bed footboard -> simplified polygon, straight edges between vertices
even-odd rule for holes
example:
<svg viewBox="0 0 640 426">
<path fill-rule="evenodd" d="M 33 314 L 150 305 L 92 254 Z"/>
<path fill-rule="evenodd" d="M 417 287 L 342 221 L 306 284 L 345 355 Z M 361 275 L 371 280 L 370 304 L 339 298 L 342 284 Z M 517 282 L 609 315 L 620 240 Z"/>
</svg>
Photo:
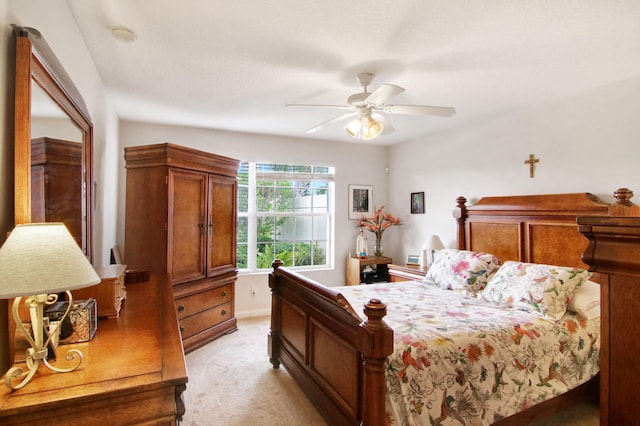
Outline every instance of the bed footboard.
<svg viewBox="0 0 640 426">
<path fill-rule="evenodd" d="M 372 300 L 364 307 L 365 321 L 359 316 L 340 293 L 319 284 L 283 267 L 282 261 L 276 260 L 273 265 L 274 269 L 269 278 L 269 283 L 272 293 L 271 329 L 268 338 L 268 349 L 270 360 L 274 367 L 284 366 L 330 425 L 384 425 L 386 420 L 385 409 L 385 384 L 384 367 L 386 358 L 393 351 L 393 332 L 383 320 L 387 307 L 379 300 Z"/>
</svg>

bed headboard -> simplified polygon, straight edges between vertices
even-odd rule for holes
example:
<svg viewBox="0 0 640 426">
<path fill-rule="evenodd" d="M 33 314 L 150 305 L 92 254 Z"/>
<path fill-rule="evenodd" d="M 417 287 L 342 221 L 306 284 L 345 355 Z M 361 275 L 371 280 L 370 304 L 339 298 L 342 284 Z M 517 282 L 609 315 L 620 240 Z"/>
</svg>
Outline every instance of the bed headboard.
<svg viewBox="0 0 640 426">
<path fill-rule="evenodd" d="M 604 202 L 593 194 L 583 193 L 487 197 L 482 198 L 472 206 L 465 206 L 467 199 L 458 196 L 453 215 L 457 222 L 458 238 L 458 249 L 462 249 L 492 253 L 502 262 L 510 260 L 585 268 L 589 267 L 581 260 L 589 241 L 577 230 L 576 218 L 582 216 L 638 216 L 638 207 L 629 200 L 634 193 L 624 187 L 613 192 L 617 202 L 611 204 Z"/>
</svg>

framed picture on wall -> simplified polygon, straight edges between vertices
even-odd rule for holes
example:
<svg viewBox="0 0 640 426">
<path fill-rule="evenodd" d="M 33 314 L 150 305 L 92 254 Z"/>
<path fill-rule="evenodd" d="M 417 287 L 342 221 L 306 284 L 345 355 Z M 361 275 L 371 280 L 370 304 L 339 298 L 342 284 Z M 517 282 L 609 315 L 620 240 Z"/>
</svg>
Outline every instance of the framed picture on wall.
<svg viewBox="0 0 640 426">
<path fill-rule="evenodd" d="M 373 204 L 372 193 L 373 187 L 369 185 L 354 185 L 350 184 L 348 187 L 348 209 L 349 207 L 348 216 L 349 219 L 360 219 L 364 216 L 373 216 Z"/>
<path fill-rule="evenodd" d="M 422 214 L 425 212 L 424 207 L 424 192 L 415 192 L 411 193 L 411 213 L 414 214 Z"/>
</svg>

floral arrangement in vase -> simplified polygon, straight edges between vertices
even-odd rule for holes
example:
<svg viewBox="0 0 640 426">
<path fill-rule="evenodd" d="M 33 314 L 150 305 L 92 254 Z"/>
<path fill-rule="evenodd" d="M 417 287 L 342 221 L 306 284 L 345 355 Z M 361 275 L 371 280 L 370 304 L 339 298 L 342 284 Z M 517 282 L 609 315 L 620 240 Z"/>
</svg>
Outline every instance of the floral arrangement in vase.
<svg viewBox="0 0 640 426">
<path fill-rule="evenodd" d="M 381 242 L 382 236 L 385 230 L 395 225 L 403 225 L 400 219 L 388 213 L 383 213 L 384 205 L 374 211 L 373 217 L 361 217 L 359 224 L 360 227 L 366 227 L 370 232 L 374 233 L 375 237 L 376 237 L 374 249 L 374 255 L 377 257 L 382 256 L 383 252 Z"/>
</svg>

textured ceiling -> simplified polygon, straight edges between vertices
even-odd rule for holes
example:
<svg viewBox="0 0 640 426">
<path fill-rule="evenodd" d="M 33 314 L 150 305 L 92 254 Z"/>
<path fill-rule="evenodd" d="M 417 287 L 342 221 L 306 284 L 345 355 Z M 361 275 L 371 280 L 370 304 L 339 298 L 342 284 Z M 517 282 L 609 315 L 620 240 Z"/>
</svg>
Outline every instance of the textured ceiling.
<svg viewBox="0 0 640 426">
<path fill-rule="evenodd" d="M 365 143 L 391 144 L 414 139 L 426 139 L 429 134 L 510 111 L 640 75 L 640 1 L 636 0 L 412 0 L 185 0 L 67 0 L 114 105 L 121 119 L 202 127 L 254 133 L 351 141 L 338 123 L 311 135 L 304 131 L 345 111 L 283 106 L 288 103 L 345 104 L 348 96 L 361 91 L 356 75 L 363 71 L 377 74 L 369 90 L 382 83 L 396 84 L 407 89 L 389 103 L 453 106 L 458 111 L 452 118 L 386 115 L 397 131 Z M 111 37 L 112 27 L 126 26 L 138 34 L 134 43 L 124 43 Z"/>
</svg>

